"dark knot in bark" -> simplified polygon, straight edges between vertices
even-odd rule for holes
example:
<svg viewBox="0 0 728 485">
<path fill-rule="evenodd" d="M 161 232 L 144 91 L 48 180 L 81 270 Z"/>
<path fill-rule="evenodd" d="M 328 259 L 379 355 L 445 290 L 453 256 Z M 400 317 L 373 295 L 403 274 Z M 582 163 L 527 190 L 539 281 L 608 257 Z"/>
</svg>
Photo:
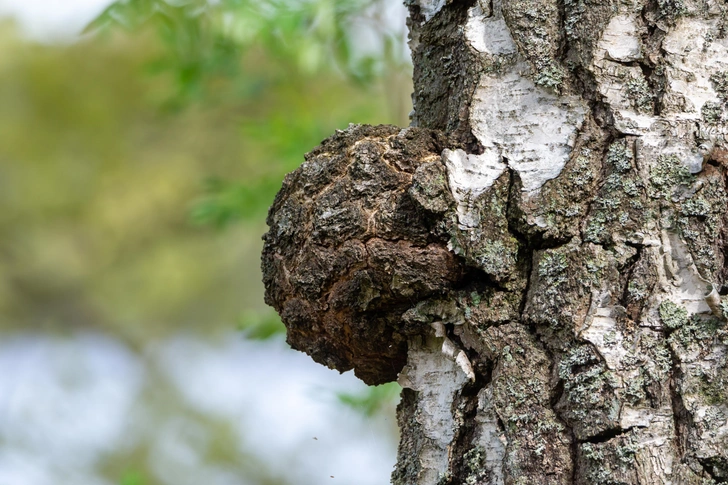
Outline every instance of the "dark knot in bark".
<svg viewBox="0 0 728 485">
<path fill-rule="evenodd" d="M 288 342 L 294 348 L 306 352 L 316 361 L 342 372 L 353 368 L 357 376 L 369 384 L 377 384 L 394 380 L 406 361 L 408 329 L 402 324 L 402 314 L 419 301 L 446 292 L 456 286 L 465 274 L 465 266 L 446 247 L 446 238 L 438 228 L 452 203 L 440 154 L 447 142 L 442 134 L 430 130 L 389 126 L 353 126 L 329 138 L 307 155 L 301 167 L 287 176 L 270 210 L 267 221 L 270 229 L 265 236 L 262 262 L 266 302 L 277 310 L 286 326 Z"/>
</svg>

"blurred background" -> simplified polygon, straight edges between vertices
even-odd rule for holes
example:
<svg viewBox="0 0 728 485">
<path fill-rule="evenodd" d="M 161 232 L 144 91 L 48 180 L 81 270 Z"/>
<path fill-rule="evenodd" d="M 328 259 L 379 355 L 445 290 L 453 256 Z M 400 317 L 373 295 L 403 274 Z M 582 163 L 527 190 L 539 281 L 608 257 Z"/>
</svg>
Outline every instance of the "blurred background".
<svg viewBox="0 0 728 485">
<path fill-rule="evenodd" d="M 0 0 L 0 485 L 116 485 L 387 484 L 396 456 L 396 384 L 368 388 L 351 375 L 330 371 L 287 347 L 280 319 L 264 305 L 259 260 L 266 211 L 285 174 L 303 162 L 303 154 L 349 123 L 409 123 L 411 66 L 406 47 L 405 10 L 396 0 Z"/>
</svg>

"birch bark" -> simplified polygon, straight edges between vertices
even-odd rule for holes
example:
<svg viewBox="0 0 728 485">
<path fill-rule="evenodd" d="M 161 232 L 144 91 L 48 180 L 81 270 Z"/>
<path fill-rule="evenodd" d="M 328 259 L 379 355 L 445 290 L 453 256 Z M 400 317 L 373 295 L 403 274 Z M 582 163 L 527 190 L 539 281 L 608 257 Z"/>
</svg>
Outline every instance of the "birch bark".
<svg viewBox="0 0 728 485">
<path fill-rule="evenodd" d="M 402 438 L 393 484 L 655 484 L 702 485 L 728 482 L 728 275 L 727 147 L 728 45 L 725 2 L 713 0 L 408 0 L 415 87 L 410 129 L 353 127 L 328 139 L 286 183 L 271 211 L 264 260 L 268 301 L 281 311 L 292 345 L 341 370 L 353 368 L 365 381 L 376 383 L 398 378 L 404 389 L 398 415 Z M 309 174 L 330 174 L 318 182 Z"/>
</svg>

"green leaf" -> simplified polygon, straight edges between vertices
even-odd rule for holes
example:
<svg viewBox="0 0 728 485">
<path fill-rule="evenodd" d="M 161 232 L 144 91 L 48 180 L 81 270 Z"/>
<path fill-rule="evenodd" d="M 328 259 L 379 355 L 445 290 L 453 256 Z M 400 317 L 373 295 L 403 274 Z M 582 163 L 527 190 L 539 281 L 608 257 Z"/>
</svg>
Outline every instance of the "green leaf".
<svg viewBox="0 0 728 485">
<path fill-rule="evenodd" d="M 190 212 L 190 217 L 193 223 L 199 225 L 210 225 L 221 228 L 238 221 L 255 219 L 263 215 L 272 202 L 276 192 L 280 187 L 280 175 L 273 178 L 259 178 L 252 183 L 230 182 L 217 178 L 209 178 L 205 183 L 205 194 L 194 203 Z"/>
<path fill-rule="evenodd" d="M 144 485 L 147 483 L 143 478 L 141 474 L 135 471 L 127 471 L 122 477 L 118 485 Z"/>
<path fill-rule="evenodd" d="M 378 386 L 371 386 L 361 393 L 357 394 L 341 393 L 337 395 L 339 402 L 359 412 L 368 417 L 372 416 L 384 406 L 394 402 L 401 392 L 401 387 L 396 382 L 392 382 Z"/>
<path fill-rule="evenodd" d="M 378 32 L 384 39 L 380 51 L 360 58 L 355 55 L 355 46 L 361 43 L 352 26 L 359 24 L 372 11 L 369 7 L 384 0 L 220 0 L 216 2 L 205 0 L 117 0 L 88 25 L 85 32 L 100 32 L 121 28 L 132 33 L 148 30 L 156 31 L 166 46 L 164 65 L 174 72 L 179 86 L 177 96 L 183 103 L 198 99 L 211 91 L 209 84 L 218 76 L 226 76 L 233 80 L 246 74 L 240 67 L 240 61 L 250 50 L 263 49 L 271 57 L 288 66 L 297 66 L 300 74 L 313 75 L 323 72 L 341 73 L 360 83 L 371 83 L 392 59 L 390 50 L 395 52 L 387 38 L 394 39 L 400 51 L 404 51 L 402 38 L 383 31 Z"/>
<path fill-rule="evenodd" d="M 248 312 L 241 315 L 238 320 L 238 330 L 242 331 L 247 338 L 254 340 L 265 340 L 277 335 L 285 333 L 285 327 L 276 313 L 272 311 L 262 313 Z"/>
</svg>

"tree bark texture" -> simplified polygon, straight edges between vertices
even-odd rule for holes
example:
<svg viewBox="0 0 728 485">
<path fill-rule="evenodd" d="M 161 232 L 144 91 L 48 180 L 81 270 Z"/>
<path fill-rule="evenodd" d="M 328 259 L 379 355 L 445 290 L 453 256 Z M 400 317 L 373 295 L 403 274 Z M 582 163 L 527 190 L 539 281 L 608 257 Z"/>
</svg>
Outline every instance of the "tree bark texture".
<svg viewBox="0 0 728 485">
<path fill-rule="evenodd" d="M 342 371 L 352 369 L 370 385 L 397 379 L 404 388 L 398 414 L 402 435 L 394 485 L 499 484 L 649 484 L 702 485 L 728 483 L 728 294 L 727 128 L 728 78 L 728 5 L 716 0 L 408 0 L 415 86 L 412 128 L 353 126 L 326 139 L 285 182 L 269 214 L 263 261 L 267 302 L 277 308 L 287 326 L 289 343 L 324 364 Z"/>
</svg>

